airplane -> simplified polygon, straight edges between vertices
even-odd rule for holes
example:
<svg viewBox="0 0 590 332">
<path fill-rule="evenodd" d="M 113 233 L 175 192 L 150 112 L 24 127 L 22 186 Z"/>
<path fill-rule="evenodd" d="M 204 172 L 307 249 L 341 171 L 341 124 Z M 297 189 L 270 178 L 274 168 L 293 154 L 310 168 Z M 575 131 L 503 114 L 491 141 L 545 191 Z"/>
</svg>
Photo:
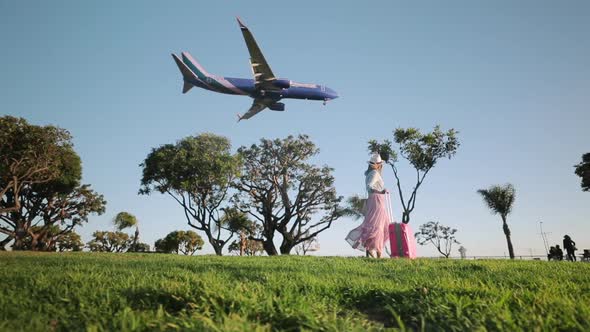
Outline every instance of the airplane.
<svg viewBox="0 0 590 332">
<path fill-rule="evenodd" d="M 243 116 L 238 113 L 238 121 L 249 119 L 258 113 L 267 108 L 273 111 L 285 111 L 285 104 L 279 100 L 289 98 L 293 99 L 322 100 L 324 104 L 328 101 L 338 98 L 338 94 L 333 90 L 323 85 L 302 83 L 295 82 L 287 79 L 277 78 L 266 61 L 251 32 L 238 17 L 237 20 L 246 43 L 250 56 L 250 61 L 254 79 L 235 78 L 218 76 L 209 73 L 187 52 L 182 52 L 180 57 L 173 53 L 172 56 L 182 74 L 184 83 L 182 92 L 186 93 L 194 86 L 216 92 L 235 95 L 247 95 L 254 99 L 251 107 Z"/>
</svg>

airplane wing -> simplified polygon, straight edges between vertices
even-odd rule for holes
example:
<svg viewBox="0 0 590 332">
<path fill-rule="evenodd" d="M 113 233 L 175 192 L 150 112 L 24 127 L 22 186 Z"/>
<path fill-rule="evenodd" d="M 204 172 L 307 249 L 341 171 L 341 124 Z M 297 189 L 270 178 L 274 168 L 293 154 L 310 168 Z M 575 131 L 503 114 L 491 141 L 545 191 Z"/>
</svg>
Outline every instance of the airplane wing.
<svg viewBox="0 0 590 332">
<path fill-rule="evenodd" d="M 271 104 L 275 101 L 274 100 L 267 98 L 263 99 L 254 99 L 253 103 L 250 109 L 242 116 L 238 114 L 238 122 L 242 120 L 249 119 L 266 108 Z"/>
<path fill-rule="evenodd" d="M 276 78 L 267 62 L 266 61 L 252 34 L 249 30 L 238 17 L 237 19 L 248 49 L 250 56 L 250 61 L 256 84 L 256 87 L 272 90 L 273 89 L 277 89 L 272 83 Z"/>
</svg>

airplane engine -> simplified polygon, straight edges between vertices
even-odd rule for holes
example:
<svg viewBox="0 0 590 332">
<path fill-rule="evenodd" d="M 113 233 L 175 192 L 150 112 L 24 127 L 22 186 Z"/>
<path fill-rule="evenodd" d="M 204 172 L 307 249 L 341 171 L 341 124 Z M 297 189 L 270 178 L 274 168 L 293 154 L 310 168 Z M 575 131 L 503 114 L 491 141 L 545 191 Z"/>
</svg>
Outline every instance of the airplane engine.
<svg viewBox="0 0 590 332">
<path fill-rule="evenodd" d="M 285 104 L 283 103 L 278 102 L 270 105 L 269 104 L 269 109 L 273 111 L 284 111 L 285 109 Z"/>
<path fill-rule="evenodd" d="M 275 86 L 282 89 L 288 89 L 290 86 L 290 80 L 286 79 L 278 79 L 274 81 L 273 84 Z"/>
</svg>

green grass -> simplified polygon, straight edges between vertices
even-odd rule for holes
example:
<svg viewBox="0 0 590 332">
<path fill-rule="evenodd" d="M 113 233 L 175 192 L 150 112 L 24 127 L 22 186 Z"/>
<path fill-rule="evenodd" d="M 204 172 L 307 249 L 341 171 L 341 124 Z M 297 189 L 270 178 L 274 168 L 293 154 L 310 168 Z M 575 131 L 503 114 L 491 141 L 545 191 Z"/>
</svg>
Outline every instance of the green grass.
<svg viewBox="0 0 590 332">
<path fill-rule="evenodd" d="M 463 331 L 484 330 L 529 331 L 542 330 L 590 331 L 590 264 L 582 263 L 525 261 L 467 261 L 420 259 L 412 261 L 406 260 L 322 257 L 226 257 L 135 254 L 43 253 L 18 253 L 0 252 L 0 331 L 75 331 L 188 330 L 235 331 L 298 330 L 355 331 L 391 329 Z"/>
</svg>

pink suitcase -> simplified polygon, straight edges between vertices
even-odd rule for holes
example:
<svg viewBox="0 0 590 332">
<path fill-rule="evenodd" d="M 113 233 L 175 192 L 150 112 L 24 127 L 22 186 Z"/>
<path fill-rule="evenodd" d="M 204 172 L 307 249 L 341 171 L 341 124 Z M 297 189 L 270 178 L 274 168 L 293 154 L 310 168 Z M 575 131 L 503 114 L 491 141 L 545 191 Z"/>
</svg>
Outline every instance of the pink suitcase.
<svg viewBox="0 0 590 332">
<path fill-rule="evenodd" d="M 416 258 L 416 241 L 412 230 L 409 224 L 397 223 L 391 223 L 389 226 L 389 232 L 391 252 L 391 257 L 400 257 L 409 258 L 413 259 Z"/>
</svg>

